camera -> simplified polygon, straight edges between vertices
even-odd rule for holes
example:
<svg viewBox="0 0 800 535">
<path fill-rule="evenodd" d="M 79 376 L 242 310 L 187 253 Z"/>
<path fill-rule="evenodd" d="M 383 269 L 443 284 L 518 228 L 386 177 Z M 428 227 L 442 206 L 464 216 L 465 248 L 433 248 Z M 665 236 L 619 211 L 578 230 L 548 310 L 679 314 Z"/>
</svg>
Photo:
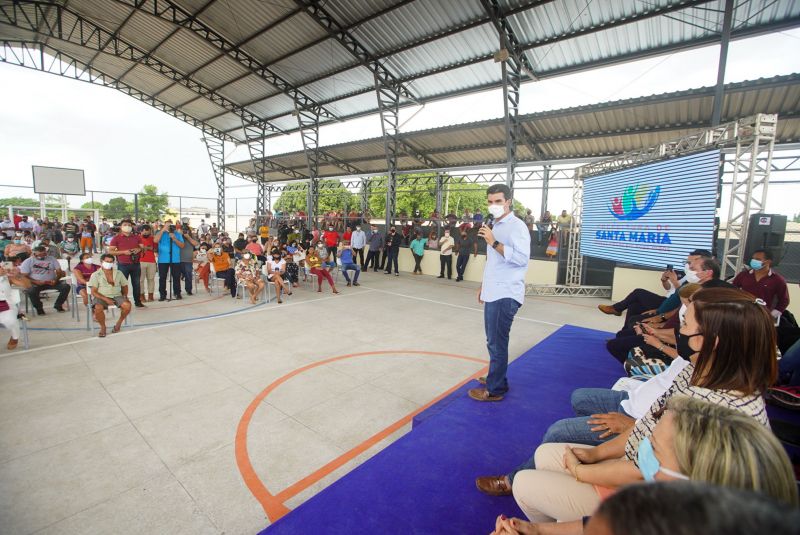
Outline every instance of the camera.
<svg viewBox="0 0 800 535">
<path fill-rule="evenodd" d="M 176 229 L 176 227 L 175 225 L 171 225 L 168 227 L 169 233 L 175 233 Z"/>
</svg>

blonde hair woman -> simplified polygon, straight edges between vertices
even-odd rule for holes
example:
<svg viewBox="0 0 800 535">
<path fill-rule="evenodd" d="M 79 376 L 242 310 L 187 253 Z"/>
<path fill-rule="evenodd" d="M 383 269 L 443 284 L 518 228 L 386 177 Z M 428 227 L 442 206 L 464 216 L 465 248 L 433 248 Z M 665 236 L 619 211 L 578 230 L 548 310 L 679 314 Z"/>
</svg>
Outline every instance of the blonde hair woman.
<svg viewBox="0 0 800 535">
<path fill-rule="evenodd" d="M 745 413 L 697 399 L 682 396 L 670 399 L 651 436 L 643 440 L 638 449 L 638 461 L 642 476 L 647 481 L 689 480 L 708 483 L 730 488 L 759 492 L 775 500 L 796 508 L 798 504 L 798 494 L 792 465 L 782 445 L 769 429 Z M 544 535 L 551 533 L 582 533 L 582 520 L 557 524 L 534 524 L 518 519 L 499 517 L 496 524 L 496 534 L 533 533 Z M 526 497 L 514 494 L 522 509 L 530 516 L 534 511 L 527 507 Z M 540 492 L 547 493 L 553 489 L 544 488 Z"/>
</svg>

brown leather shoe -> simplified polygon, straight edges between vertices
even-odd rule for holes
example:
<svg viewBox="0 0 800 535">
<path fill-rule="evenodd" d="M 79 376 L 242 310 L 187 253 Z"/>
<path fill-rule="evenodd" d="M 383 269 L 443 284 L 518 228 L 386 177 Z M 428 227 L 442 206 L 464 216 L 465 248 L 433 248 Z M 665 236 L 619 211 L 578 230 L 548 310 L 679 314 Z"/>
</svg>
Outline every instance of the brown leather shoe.
<svg viewBox="0 0 800 535">
<path fill-rule="evenodd" d="M 617 310 L 611 305 L 604 305 L 600 304 L 602 305 L 598 305 L 598 309 L 605 314 L 610 315 L 621 316 L 622 312 Z"/>
<path fill-rule="evenodd" d="M 7 344 L 7 349 L 10 350 L 16 349 L 18 345 L 18 339 L 10 338 Z"/>
<path fill-rule="evenodd" d="M 477 401 L 483 401 L 490 402 L 501 401 L 504 396 L 502 395 L 491 395 L 486 388 L 475 388 L 469 390 L 468 393 L 469 397 Z"/>
<path fill-rule="evenodd" d="M 506 476 L 485 476 L 476 478 L 475 482 L 478 489 L 485 494 L 493 496 L 506 496 L 512 494 L 512 489 L 506 480 Z"/>
</svg>

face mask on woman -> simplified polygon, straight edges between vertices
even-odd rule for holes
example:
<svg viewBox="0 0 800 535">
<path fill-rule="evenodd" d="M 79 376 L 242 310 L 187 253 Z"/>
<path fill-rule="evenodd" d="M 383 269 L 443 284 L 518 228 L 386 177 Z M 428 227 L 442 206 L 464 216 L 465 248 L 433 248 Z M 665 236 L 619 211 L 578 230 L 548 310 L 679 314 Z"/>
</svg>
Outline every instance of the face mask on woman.
<svg viewBox="0 0 800 535">
<path fill-rule="evenodd" d="M 645 481 L 654 481 L 656 473 L 661 472 L 666 475 L 678 479 L 687 480 L 690 478 L 683 474 L 660 466 L 660 464 L 654 453 L 650 439 L 646 437 L 639 443 L 637 457 L 639 468 Z"/>
<path fill-rule="evenodd" d="M 221 249 L 220 247 L 216 247 L 214 250 L 215 254 L 219 254 L 221 253 Z"/>
<path fill-rule="evenodd" d="M 700 336 L 701 333 L 697 333 L 692 335 L 685 335 L 679 331 L 677 335 L 676 345 L 679 356 L 688 361 L 690 357 L 697 352 L 689 346 L 689 339 L 696 336 Z"/>
<path fill-rule="evenodd" d="M 205 254 L 207 253 L 207 249 L 203 248 L 199 250 L 201 254 Z"/>
<path fill-rule="evenodd" d="M 244 254 L 243 257 L 244 259 L 249 260 L 251 256 L 250 254 Z"/>
<path fill-rule="evenodd" d="M 93 262 L 91 258 L 87 258 L 82 261 L 83 263 L 84 264 L 88 266 L 93 264 Z"/>
</svg>

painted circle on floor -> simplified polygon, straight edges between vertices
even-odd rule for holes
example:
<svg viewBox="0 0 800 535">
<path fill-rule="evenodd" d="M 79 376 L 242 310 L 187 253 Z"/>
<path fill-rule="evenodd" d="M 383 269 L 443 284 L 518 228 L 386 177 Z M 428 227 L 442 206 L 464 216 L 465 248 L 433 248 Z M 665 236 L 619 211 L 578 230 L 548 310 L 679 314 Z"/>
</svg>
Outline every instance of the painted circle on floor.
<svg viewBox="0 0 800 535">
<path fill-rule="evenodd" d="M 245 484 L 262 507 L 271 522 L 275 522 L 290 511 L 283 503 L 331 473 L 410 422 L 418 414 L 470 381 L 486 372 L 486 360 L 452 353 L 408 350 L 389 350 L 347 354 L 333 357 L 309 364 L 292 371 L 274 381 L 258 394 L 246 409 L 238 423 L 235 441 L 235 454 L 237 466 Z M 408 355 L 457 359 L 483 364 L 483 368 L 452 387 L 435 398 L 362 442 L 358 445 L 277 494 L 270 492 L 255 471 L 250 460 L 247 444 L 247 434 L 254 413 L 264 399 L 277 388 L 291 379 L 307 371 L 331 363 L 356 358 L 383 355 L 406 356 Z"/>
</svg>

